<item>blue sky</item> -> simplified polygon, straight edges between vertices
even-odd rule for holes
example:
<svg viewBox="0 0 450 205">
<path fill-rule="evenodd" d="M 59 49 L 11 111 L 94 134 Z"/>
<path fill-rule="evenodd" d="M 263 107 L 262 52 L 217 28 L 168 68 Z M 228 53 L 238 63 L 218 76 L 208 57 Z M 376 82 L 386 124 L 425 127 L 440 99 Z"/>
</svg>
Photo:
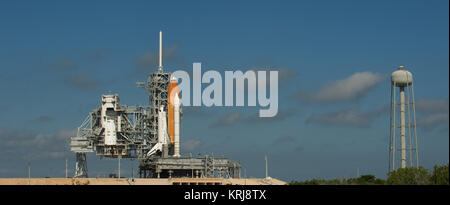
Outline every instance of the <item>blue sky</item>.
<svg viewBox="0 0 450 205">
<path fill-rule="evenodd" d="M 433 165 L 448 163 L 449 149 L 448 109 L 449 77 L 449 22 L 448 1 L 410 1 L 288 1 L 277 3 L 270 1 L 226 1 L 222 2 L 200 1 L 167 1 L 155 3 L 144 1 L 1 1 L 0 6 L 0 105 L 3 109 L 0 115 L 0 177 L 26 177 L 26 164 L 31 161 L 34 176 L 64 176 L 65 158 L 69 159 L 71 172 L 74 166 L 74 154 L 69 152 L 66 139 L 71 136 L 89 112 L 99 104 L 102 93 L 114 92 L 119 94 L 123 105 L 147 104 L 146 90 L 136 88 L 135 82 L 146 80 L 148 74 L 157 69 L 152 59 L 158 48 L 157 42 L 159 29 L 164 31 L 165 71 L 192 70 L 192 62 L 202 62 L 202 70 L 241 70 L 270 68 L 280 70 L 279 116 L 272 120 L 253 120 L 257 109 L 252 107 L 232 108 L 227 107 L 192 109 L 183 116 L 181 137 L 183 153 L 224 155 L 245 164 L 247 176 L 264 177 L 264 154 L 269 154 L 269 175 L 289 181 L 295 179 L 355 177 L 357 167 L 362 174 L 373 174 L 384 178 L 387 168 L 388 132 L 388 113 L 381 108 L 389 103 L 389 80 L 387 76 L 402 64 L 414 74 L 418 117 L 419 150 L 421 165 L 430 169 Z M 366 71 L 368 79 L 367 89 L 362 89 L 343 100 L 314 98 L 314 94 L 321 93 L 338 81 L 362 88 L 350 77 Z M 89 154 L 88 163 L 90 176 L 101 176 L 116 170 L 116 162 Z M 122 162 L 125 175 L 129 174 L 136 161 Z M 339 114 L 346 114 L 355 118 L 348 121 L 332 120 Z"/>
</svg>

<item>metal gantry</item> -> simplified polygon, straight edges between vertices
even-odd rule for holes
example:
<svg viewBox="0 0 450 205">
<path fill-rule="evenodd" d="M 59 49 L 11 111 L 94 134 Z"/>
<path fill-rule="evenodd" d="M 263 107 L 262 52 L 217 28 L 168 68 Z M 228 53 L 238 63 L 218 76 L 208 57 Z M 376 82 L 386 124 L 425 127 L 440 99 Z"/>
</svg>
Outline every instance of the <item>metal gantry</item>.
<svg viewBox="0 0 450 205">
<path fill-rule="evenodd" d="M 159 63 L 158 70 L 148 76 L 147 82 L 137 82 L 137 86 L 146 89 L 149 97 L 149 106 L 131 106 L 121 105 L 117 94 L 111 95 L 102 95 L 102 105 L 90 112 L 77 131 L 77 135 L 71 138 L 70 146 L 72 152 L 76 152 L 76 166 L 75 177 L 87 177 L 87 166 L 86 153 L 91 152 L 95 152 L 99 156 L 111 158 L 135 158 L 140 160 L 139 171 L 142 177 L 159 177 L 186 176 L 190 172 L 192 177 L 195 171 L 199 177 L 211 177 L 215 176 L 228 177 L 240 177 L 240 163 L 235 163 L 225 158 L 204 157 L 198 158 L 173 156 L 174 145 L 165 145 L 161 151 L 154 154 L 148 152 L 158 143 L 158 116 L 160 108 L 168 111 L 168 89 L 170 81 L 171 73 L 163 71 L 162 60 L 162 32 L 160 32 L 159 57 Z"/>
<path fill-rule="evenodd" d="M 112 158 L 116 158 L 120 156 L 124 158 L 138 158 L 144 155 L 151 147 L 153 141 L 151 133 L 152 133 L 151 129 L 145 122 L 146 117 L 148 112 L 146 108 L 141 106 L 125 106 L 121 105 L 117 110 L 117 114 L 121 117 L 120 125 L 121 129 L 117 133 L 117 144 L 113 146 L 106 145 L 104 139 L 104 134 L 105 130 L 101 123 L 100 114 L 101 106 L 98 107 L 90 113 L 78 129 L 76 137 L 72 137 L 70 143 L 71 151 L 76 153 L 76 166 L 75 177 L 87 177 L 86 153 L 93 152 L 100 156 Z"/>
<path fill-rule="evenodd" d="M 203 157 L 199 157 L 195 158 L 186 156 L 182 157 L 155 157 L 140 161 L 139 170 L 140 176 L 144 178 L 156 178 L 179 177 L 183 177 L 200 178 L 204 177 L 213 178 L 217 177 L 220 178 L 240 178 L 240 169 L 241 167 L 239 162 L 234 162 L 226 158 L 220 157 L 214 157 L 206 155 Z"/>
<path fill-rule="evenodd" d="M 94 152 L 99 156 L 111 158 L 136 158 L 140 160 L 139 171 L 141 177 L 182 177 L 191 176 L 204 177 L 240 177 L 240 163 L 236 163 L 226 158 L 215 158 L 207 155 L 201 158 L 185 157 L 172 157 L 167 154 L 170 150 L 157 155 L 147 156 L 147 152 L 156 144 L 158 133 L 158 107 L 163 106 L 167 109 L 167 88 L 169 81 L 170 73 L 166 73 L 158 71 L 150 75 L 147 83 L 137 83 L 138 87 L 142 87 L 147 89 L 149 96 L 149 106 L 128 106 L 118 104 L 115 111 L 115 116 L 119 116 L 122 120 L 115 122 L 120 124 L 120 131 L 117 132 L 117 143 L 113 146 L 105 144 L 104 133 L 106 129 L 102 126 L 101 113 L 102 108 L 100 105 L 89 114 L 78 129 L 77 136 L 71 138 L 71 151 L 76 152 L 76 166 L 75 177 L 88 177 L 87 172 L 86 152 Z"/>
</svg>

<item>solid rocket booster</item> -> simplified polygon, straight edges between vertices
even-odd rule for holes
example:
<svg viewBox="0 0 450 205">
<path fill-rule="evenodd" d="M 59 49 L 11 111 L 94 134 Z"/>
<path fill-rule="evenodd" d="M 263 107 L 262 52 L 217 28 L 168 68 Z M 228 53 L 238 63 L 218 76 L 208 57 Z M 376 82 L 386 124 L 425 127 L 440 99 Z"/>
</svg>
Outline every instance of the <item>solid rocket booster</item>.
<svg viewBox="0 0 450 205">
<path fill-rule="evenodd" d="M 175 95 L 174 100 L 174 124 L 175 128 L 174 129 L 174 157 L 179 157 L 180 155 L 180 103 L 181 105 L 180 99 L 178 95 Z"/>
<path fill-rule="evenodd" d="M 168 91 L 168 131 L 170 139 L 170 143 L 173 144 L 174 144 L 175 138 L 175 132 L 174 111 L 174 102 L 175 96 L 178 96 L 179 99 L 179 89 L 176 78 L 174 77 L 172 77 L 169 84 Z"/>
</svg>

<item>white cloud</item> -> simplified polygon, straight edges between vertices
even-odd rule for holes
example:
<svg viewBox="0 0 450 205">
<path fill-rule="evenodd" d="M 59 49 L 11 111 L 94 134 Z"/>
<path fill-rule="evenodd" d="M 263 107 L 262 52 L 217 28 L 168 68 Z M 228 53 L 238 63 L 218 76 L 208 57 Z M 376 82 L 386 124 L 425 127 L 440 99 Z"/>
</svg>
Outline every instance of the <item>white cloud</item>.
<svg viewBox="0 0 450 205">
<path fill-rule="evenodd" d="M 438 113 L 447 112 L 448 114 L 449 108 L 449 104 L 448 100 L 444 99 L 418 99 L 416 103 L 416 108 L 417 112 L 428 113 Z"/>
<path fill-rule="evenodd" d="M 354 108 L 346 109 L 338 111 L 321 114 L 313 114 L 307 118 L 306 123 L 311 123 L 324 125 L 341 126 L 369 127 L 374 119 L 379 116 L 387 110 L 384 106 L 376 110 L 366 112 L 360 111 Z"/>
<path fill-rule="evenodd" d="M 202 142 L 199 140 L 198 140 L 192 139 L 194 140 L 189 140 L 182 142 L 182 146 L 181 146 L 184 151 L 188 152 L 192 152 L 196 150 L 197 148 L 201 146 Z"/>
<path fill-rule="evenodd" d="M 76 134 L 75 130 L 60 130 L 53 133 L 48 134 L 44 134 L 24 131 L 18 130 L 10 130 L 0 129 L 0 157 L 3 159 L 11 159 L 15 157 L 19 157 L 21 159 L 33 160 L 40 159 L 58 159 L 62 158 L 67 155 L 70 151 L 68 145 L 70 137 Z"/>
<path fill-rule="evenodd" d="M 417 126 L 420 127 L 426 131 L 430 131 L 437 127 L 441 125 L 448 127 L 449 121 L 449 103 L 447 99 L 419 99 L 416 103 L 416 111 L 418 115 L 417 120 Z"/>
<path fill-rule="evenodd" d="M 250 69 L 252 70 L 256 73 L 259 71 L 266 71 L 266 75 L 269 75 L 270 71 L 278 71 L 278 81 L 280 85 L 286 82 L 287 82 L 296 76 L 296 74 L 293 70 L 286 68 L 253 68 L 255 69 Z M 269 76 L 266 76 L 266 87 L 270 87 L 270 83 Z"/>
<path fill-rule="evenodd" d="M 250 116 L 245 119 L 245 122 L 254 124 L 257 123 L 261 123 L 265 122 L 266 123 L 270 123 L 278 121 L 281 121 L 291 117 L 294 116 L 294 115 L 296 111 L 292 109 L 282 109 L 284 110 L 280 110 L 274 117 L 259 117 L 259 113 L 256 113 Z"/>
<path fill-rule="evenodd" d="M 372 89 L 379 83 L 383 80 L 384 77 L 385 76 L 379 73 L 365 72 L 358 72 L 346 78 L 337 80 L 329 83 L 321 87 L 321 89 L 315 92 L 304 92 L 299 95 L 304 101 L 309 102 L 315 102 L 325 104 L 339 102 L 348 102 L 355 101 L 365 96 Z"/>
<path fill-rule="evenodd" d="M 135 62 L 138 66 L 138 72 L 148 74 L 148 69 L 151 68 L 155 68 L 159 63 L 159 55 L 157 52 L 153 52 L 147 51 L 137 58 Z M 168 63 L 169 62 L 176 62 L 181 61 L 180 56 L 178 51 L 180 46 L 176 45 L 171 46 L 163 48 L 163 65 Z"/>
<path fill-rule="evenodd" d="M 76 75 L 68 78 L 66 80 L 67 83 L 72 86 L 80 89 L 90 91 L 95 90 L 98 86 L 98 80 L 94 79 L 89 75 Z"/>
<path fill-rule="evenodd" d="M 240 112 L 233 112 L 235 113 L 226 114 L 220 117 L 217 122 L 213 123 L 211 126 L 211 127 L 228 126 L 233 124 L 240 120 L 242 116 L 242 113 Z"/>
</svg>

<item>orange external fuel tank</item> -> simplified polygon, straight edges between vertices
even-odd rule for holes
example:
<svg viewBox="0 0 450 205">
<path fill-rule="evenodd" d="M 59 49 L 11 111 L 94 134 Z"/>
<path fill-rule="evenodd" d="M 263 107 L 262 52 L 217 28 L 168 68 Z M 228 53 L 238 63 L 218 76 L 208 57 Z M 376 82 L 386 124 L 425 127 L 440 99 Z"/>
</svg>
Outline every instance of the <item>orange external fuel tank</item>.
<svg viewBox="0 0 450 205">
<path fill-rule="evenodd" d="M 171 144 L 174 144 L 175 132 L 174 110 L 174 101 L 175 95 L 178 95 L 179 98 L 179 89 L 178 84 L 176 80 L 176 78 L 172 77 L 169 84 L 168 91 L 168 132 L 170 139 Z"/>
</svg>

